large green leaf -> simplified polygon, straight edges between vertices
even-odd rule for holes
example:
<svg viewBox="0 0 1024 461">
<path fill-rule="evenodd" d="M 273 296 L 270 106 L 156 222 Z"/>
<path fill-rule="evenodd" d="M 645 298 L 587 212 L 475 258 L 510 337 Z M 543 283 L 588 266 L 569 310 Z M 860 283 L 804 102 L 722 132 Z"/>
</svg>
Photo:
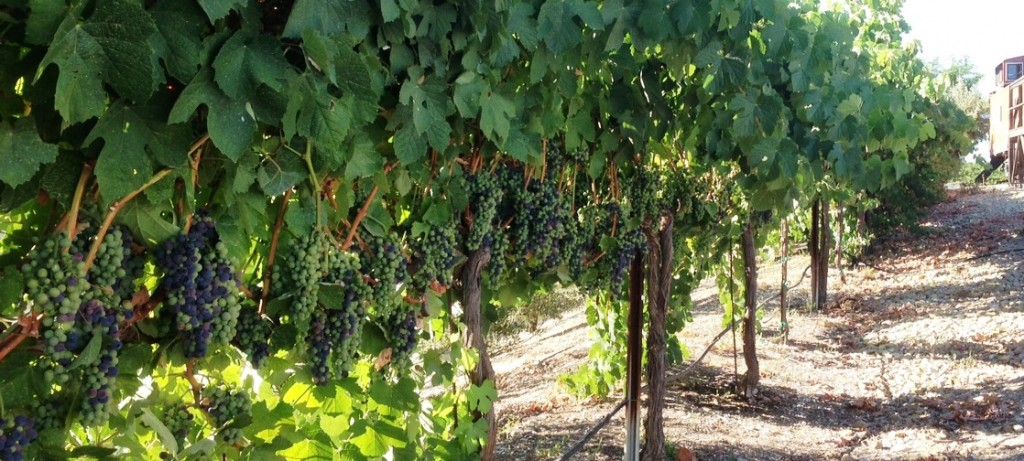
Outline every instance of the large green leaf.
<svg viewBox="0 0 1024 461">
<path fill-rule="evenodd" d="M 57 31 L 47 53 L 40 64 L 39 73 L 52 63 L 61 68 L 57 83 L 56 106 L 61 115 L 71 123 L 84 121 L 101 114 L 104 108 L 104 92 L 101 82 L 108 82 L 119 95 L 135 101 L 144 101 L 150 96 L 158 83 L 155 78 L 153 52 L 149 38 L 157 29 L 150 15 L 139 4 L 122 0 L 101 0 L 90 18 L 80 23 L 75 13 L 68 15 Z"/>
<path fill-rule="evenodd" d="M 207 126 L 210 138 L 215 146 L 226 156 L 234 161 L 251 148 L 256 131 L 257 125 L 246 101 L 229 98 L 215 85 L 209 72 L 199 73 L 185 89 L 179 97 L 167 118 L 169 123 L 187 122 L 200 105 L 206 105 L 208 109 Z"/>
<path fill-rule="evenodd" d="M 151 178 L 153 171 L 153 164 L 144 147 L 153 140 L 153 134 L 144 120 L 128 107 L 119 104 L 107 111 L 94 127 L 86 141 L 87 145 L 99 139 L 103 139 L 103 146 L 95 168 L 95 172 L 102 196 L 107 204 L 121 198 L 144 184 Z"/>
<path fill-rule="evenodd" d="M 0 181 L 11 186 L 17 186 L 23 184 L 34 176 L 42 164 L 52 162 L 57 158 L 58 150 L 56 145 L 43 142 L 40 138 L 31 119 L 20 119 L 13 126 L 0 123 Z"/>
<path fill-rule="evenodd" d="M 214 61 L 215 80 L 220 88 L 232 99 L 252 99 L 255 95 L 257 87 L 262 84 L 276 90 L 280 90 L 289 64 L 284 59 L 280 43 L 275 39 L 266 35 L 251 37 L 241 32 L 236 32 L 221 48 Z"/>
</svg>

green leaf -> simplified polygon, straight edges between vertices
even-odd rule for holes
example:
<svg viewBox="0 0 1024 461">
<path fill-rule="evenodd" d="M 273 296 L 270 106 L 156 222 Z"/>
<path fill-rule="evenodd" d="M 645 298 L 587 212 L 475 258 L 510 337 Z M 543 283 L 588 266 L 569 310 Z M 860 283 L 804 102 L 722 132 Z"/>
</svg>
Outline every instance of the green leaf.
<svg viewBox="0 0 1024 461">
<path fill-rule="evenodd" d="M 48 51 L 40 64 L 38 78 L 49 64 L 55 64 L 60 68 L 54 105 L 68 122 L 75 123 L 87 120 L 103 113 L 105 94 L 100 81 L 106 81 L 122 96 L 138 102 L 146 100 L 156 87 L 153 53 L 149 38 L 157 30 L 150 15 L 138 4 L 121 0 L 104 0 L 99 2 L 93 15 L 86 21 L 79 23 L 75 14 L 69 14 L 56 33 Z"/>
<path fill-rule="evenodd" d="M 299 38 L 304 30 L 312 29 L 320 31 L 324 35 L 334 35 L 340 32 L 346 32 L 355 37 L 366 37 L 369 32 L 369 18 L 373 17 L 367 3 L 363 0 L 353 0 L 324 2 L 320 0 L 296 0 L 292 8 L 283 33 L 283 37 L 294 38 Z"/>
<path fill-rule="evenodd" d="M 123 197 L 142 186 L 152 177 L 153 165 L 144 147 L 151 141 L 153 134 L 147 126 L 145 121 L 129 108 L 119 104 L 113 107 L 100 119 L 84 143 L 88 145 L 102 138 L 104 142 L 95 168 L 95 172 L 102 197 L 108 204 Z"/>
<path fill-rule="evenodd" d="M 510 100 L 496 93 L 489 92 L 481 96 L 480 106 L 481 110 L 480 128 L 489 139 L 502 141 L 509 138 L 510 120 L 515 114 L 516 110 L 514 103 Z"/>
<path fill-rule="evenodd" d="M 26 22 L 25 36 L 28 43 L 36 45 L 49 45 L 54 36 L 54 34 L 59 27 L 67 11 L 67 6 L 65 2 L 49 0 L 29 0 L 28 5 L 30 10 L 30 14 Z"/>
<path fill-rule="evenodd" d="M 304 439 L 293 444 L 286 449 L 275 452 L 287 460 L 316 460 L 330 461 L 334 459 L 334 451 L 330 444 L 314 439 Z"/>
<path fill-rule="evenodd" d="M 575 23 L 575 13 L 570 2 L 562 0 L 548 0 L 541 7 L 537 17 L 538 25 L 537 29 L 543 41 L 550 51 L 557 55 L 567 51 L 581 42 L 583 37 L 581 27 Z"/>
<path fill-rule="evenodd" d="M 198 0 L 198 2 L 206 13 L 212 23 L 228 15 L 231 10 L 244 5 L 238 0 Z"/>
<path fill-rule="evenodd" d="M 306 166 L 302 160 L 288 152 L 284 152 L 272 159 L 268 157 L 260 167 L 257 173 L 257 181 L 267 196 L 275 196 L 280 195 L 293 187 L 305 178 L 308 174 Z"/>
<path fill-rule="evenodd" d="M 383 169 L 384 163 L 384 159 L 376 150 L 372 142 L 366 138 L 362 138 L 353 141 L 351 149 L 352 155 L 351 159 L 347 162 L 345 170 L 345 179 L 349 181 L 360 178 L 371 177 Z"/>
<path fill-rule="evenodd" d="M 428 146 L 427 141 L 422 137 L 416 133 L 414 128 L 410 125 L 407 125 L 397 131 L 394 137 L 394 147 L 395 153 L 401 164 L 406 166 L 418 163 L 425 157 Z"/>
<path fill-rule="evenodd" d="M 475 385 L 471 385 L 467 392 L 467 399 L 471 410 L 477 410 L 483 413 L 487 413 L 491 411 L 492 403 L 497 400 L 497 393 L 493 381 L 489 379 L 479 386 Z"/>
<path fill-rule="evenodd" d="M 247 37 L 241 32 L 236 32 L 221 48 L 212 65 L 215 71 L 214 77 L 217 84 L 231 99 L 251 99 L 255 96 L 257 87 L 263 84 L 276 91 L 280 91 L 289 63 L 284 59 L 280 43 L 275 39 L 267 35 L 259 35 L 255 37 Z"/>
<path fill-rule="evenodd" d="M 23 184 L 34 176 L 42 164 L 52 162 L 57 158 L 58 150 L 56 145 L 46 143 L 39 137 L 32 119 L 20 119 L 12 126 L 0 123 L 0 181 L 13 187 Z"/>
<path fill-rule="evenodd" d="M 201 71 L 182 92 L 168 116 L 168 123 L 187 122 L 200 104 L 208 107 L 207 128 L 212 142 L 225 156 L 234 161 L 251 148 L 257 127 L 256 122 L 244 101 L 229 98 L 215 85 L 209 71 Z"/>
<path fill-rule="evenodd" d="M 844 118 L 855 114 L 859 114 L 863 106 L 863 100 L 858 94 L 852 94 L 837 106 L 837 110 Z"/>
<path fill-rule="evenodd" d="M 307 74 L 291 81 L 292 88 L 282 123 L 286 138 L 297 134 L 311 140 L 318 150 L 338 152 L 344 145 L 348 135 L 351 119 L 349 108 L 343 101 L 332 96 L 328 91 L 326 82 L 323 77 Z"/>
<path fill-rule="evenodd" d="M 422 84 L 411 80 L 405 82 L 401 88 L 399 98 L 401 103 L 412 109 L 412 120 L 417 134 L 425 135 L 430 146 L 439 151 L 443 151 L 447 149 L 450 139 L 451 127 L 447 122 L 446 117 L 453 112 L 448 106 L 450 101 L 445 93 L 446 88 L 444 84 L 435 78 L 427 78 Z"/>
<path fill-rule="evenodd" d="M 23 273 L 14 266 L 7 266 L 0 273 L 0 316 L 10 318 L 15 318 L 20 312 L 21 301 L 24 288 Z"/>
<path fill-rule="evenodd" d="M 179 233 L 180 227 L 164 219 L 164 213 L 173 216 L 173 210 L 169 204 L 158 206 L 146 204 L 137 199 L 132 201 L 118 214 L 119 222 L 125 224 L 132 230 L 133 234 L 141 236 L 144 241 L 151 245 L 159 243 Z M 165 178 L 164 182 L 170 180 Z"/>
<path fill-rule="evenodd" d="M 101 352 L 103 341 L 103 335 L 98 334 L 94 334 L 83 350 L 69 368 L 70 369 L 76 369 L 84 366 L 88 366 L 98 361 Z"/>
<path fill-rule="evenodd" d="M 395 0 L 383 0 L 380 2 L 382 17 L 383 21 L 387 23 L 395 20 L 399 18 L 400 13 L 400 9 Z"/>
<path fill-rule="evenodd" d="M 160 0 L 150 11 L 161 40 L 157 40 L 154 46 L 158 55 L 164 60 L 168 73 L 179 81 L 186 82 L 192 80 L 199 69 L 203 47 L 201 39 L 208 22 L 204 13 L 193 0 Z"/>
<path fill-rule="evenodd" d="M 369 457 L 377 457 L 382 456 L 388 452 L 391 447 L 401 447 L 406 445 L 405 434 L 401 429 L 385 422 L 381 420 L 376 420 L 373 425 L 368 424 L 364 421 L 360 421 L 353 426 L 353 432 L 359 434 L 350 440 L 359 448 L 360 453 Z"/>
</svg>

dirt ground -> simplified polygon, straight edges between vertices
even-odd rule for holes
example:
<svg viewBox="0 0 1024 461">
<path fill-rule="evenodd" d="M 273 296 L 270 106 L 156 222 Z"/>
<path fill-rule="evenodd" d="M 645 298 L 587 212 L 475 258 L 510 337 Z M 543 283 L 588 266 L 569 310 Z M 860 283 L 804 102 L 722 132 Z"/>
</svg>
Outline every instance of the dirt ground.
<svg viewBox="0 0 1024 461">
<path fill-rule="evenodd" d="M 734 351 L 731 335 L 717 344 L 694 375 L 669 383 L 664 420 L 667 440 L 692 451 L 701 460 L 1024 460 L 1024 190 L 993 186 L 937 206 L 921 224 L 924 232 L 898 234 L 878 246 L 864 264 L 845 270 L 845 282 L 833 268 L 830 274 L 830 309 L 811 313 L 806 307 L 808 280 L 791 291 L 790 339 L 782 342 L 777 301 L 767 303 L 758 348 L 762 376 L 759 396 L 750 402 L 734 396 Z M 621 394 L 605 400 L 575 400 L 556 382 L 556 375 L 576 370 L 586 360 L 591 341 L 582 311 L 579 307 L 496 352 L 493 363 L 498 374 L 499 460 L 555 460 L 619 402 Z M 695 357 L 721 329 L 721 312 L 713 282 L 706 282 L 696 291 L 694 319 L 678 336 Z M 621 411 L 573 460 L 619 460 L 623 454 L 624 424 Z M 760 297 L 766 299 L 779 291 L 780 267 L 767 265 L 759 271 Z M 789 279 L 798 279 L 808 259 L 790 260 Z M 745 370 L 740 356 L 738 370 Z"/>
</svg>

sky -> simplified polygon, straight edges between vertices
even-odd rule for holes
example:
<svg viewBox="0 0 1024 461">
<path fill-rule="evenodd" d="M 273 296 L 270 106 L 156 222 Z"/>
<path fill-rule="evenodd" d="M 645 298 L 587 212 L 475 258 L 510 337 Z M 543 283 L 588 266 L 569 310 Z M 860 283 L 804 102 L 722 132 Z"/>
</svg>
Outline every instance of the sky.
<svg viewBox="0 0 1024 461">
<path fill-rule="evenodd" d="M 919 40 L 921 47 L 921 58 L 927 61 L 938 59 L 940 64 L 949 65 L 953 59 L 966 57 L 982 78 L 979 84 L 980 93 L 987 96 L 994 89 L 995 67 L 1006 58 L 1024 55 L 1024 0 L 904 0 L 903 16 L 911 28 L 907 38 Z M 978 144 L 970 158 L 976 156 L 988 159 L 988 140 Z"/>
<path fill-rule="evenodd" d="M 948 65 L 953 58 L 966 57 L 983 77 L 980 85 L 983 94 L 988 94 L 993 88 L 995 66 L 1006 58 L 1024 55 L 1024 1 L 1018 0 L 905 0 L 903 16 L 911 27 L 909 38 L 921 41 L 921 57 L 927 61 L 937 58 L 940 63 Z"/>
</svg>

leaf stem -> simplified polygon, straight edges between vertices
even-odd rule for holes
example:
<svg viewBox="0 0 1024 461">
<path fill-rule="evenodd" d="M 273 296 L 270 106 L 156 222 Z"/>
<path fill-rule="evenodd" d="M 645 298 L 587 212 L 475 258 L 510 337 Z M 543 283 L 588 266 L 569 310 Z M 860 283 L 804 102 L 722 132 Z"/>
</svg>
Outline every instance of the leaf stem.
<svg viewBox="0 0 1024 461">
<path fill-rule="evenodd" d="M 83 164 L 83 169 L 76 187 L 71 208 L 65 219 L 68 219 L 66 224 L 69 238 L 74 239 L 76 232 L 77 220 L 86 184 L 92 172 L 93 167 L 91 162 Z M 59 225 L 58 229 L 65 226 Z"/>
<path fill-rule="evenodd" d="M 362 221 L 366 216 L 371 205 L 379 189 L 377 185 L 374 185 L 365 201 L 352 223 L 345 240 L 342 244 L 342 249 L 346 250 L 351 247 L 352 242 L 356 234 L 356 232 Z"/>
<path fill-rule="evenodd" d="M 104 238 L 114 219 L 123 207 L 138 195 L 173 172 L 173 169 L 165 169 L 156 174 L 148 181 L 137 189 L 133 191 L 114 203 L 111 207 L 98 231 L 85 261 L 85 271 L 87 272 L 91 267 L 97 255 Z"/>
<path fill-rule="evenodd" d="M 285 215 L 292 192 L 292 190 L 287 190 L 284 195 L 274 227 L 266 264 L 262 286 L 262 292 L 259 307 L 259 313 L 262 317 L 266 312 L 266 306 L 270 293 L 270 286 L 271 274 L 276 255 L 277 247 L 281 230 L 283 226 Z"/>
</svg>

